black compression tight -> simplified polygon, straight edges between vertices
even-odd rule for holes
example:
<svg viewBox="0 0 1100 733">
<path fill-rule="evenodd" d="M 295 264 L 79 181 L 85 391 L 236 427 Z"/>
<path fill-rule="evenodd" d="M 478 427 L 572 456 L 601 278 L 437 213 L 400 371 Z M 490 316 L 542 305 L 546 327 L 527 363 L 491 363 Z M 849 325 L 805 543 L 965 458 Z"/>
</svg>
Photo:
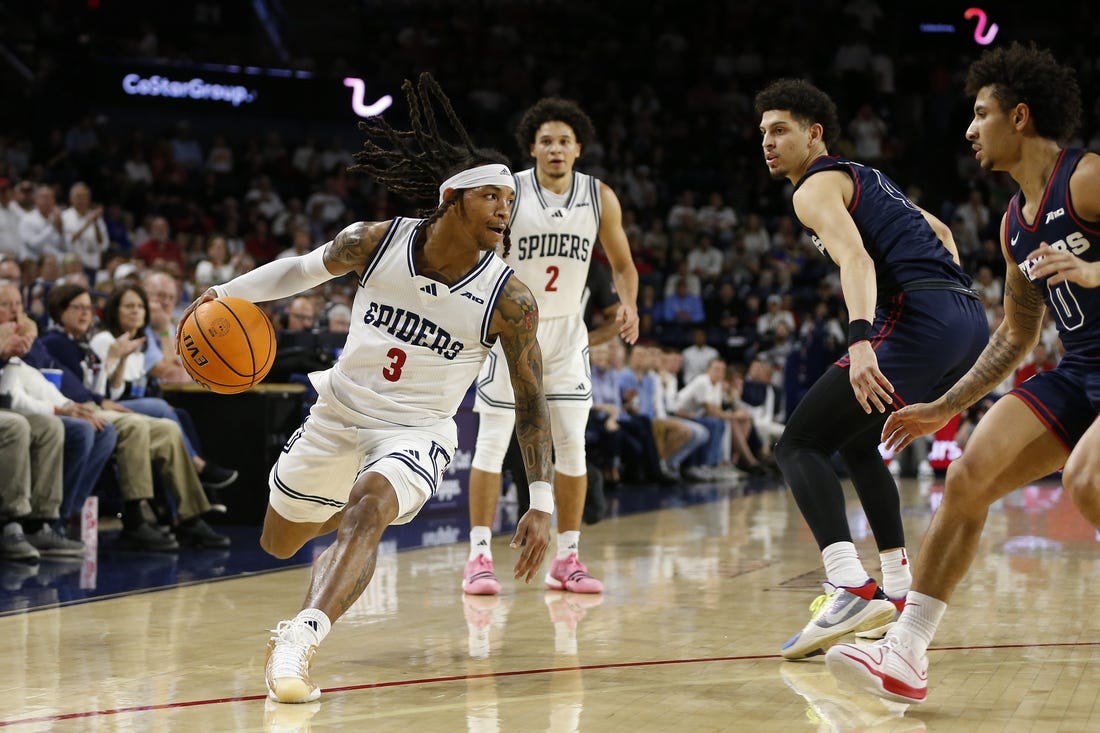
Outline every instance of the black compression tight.
<svg viewBox="0 0 1100 733">
<path fill-rule="evenodd" d="M 847 518 L 843 489 L 831 463 L 831 456 L 838 451 L 848 471 L 880 551 L 904 546 L 904 535 L 900 514 L 900 501 L 896 485 L 878 451 L 881 429 L 889 412 L 866 414 L 855 400 L 847 370 L 833 365 L 812 387 L 792 414 L 775 449 L 775 457 L 803 515 L 821 550 L 833 543 L 852 540 Z"/>
</svg>

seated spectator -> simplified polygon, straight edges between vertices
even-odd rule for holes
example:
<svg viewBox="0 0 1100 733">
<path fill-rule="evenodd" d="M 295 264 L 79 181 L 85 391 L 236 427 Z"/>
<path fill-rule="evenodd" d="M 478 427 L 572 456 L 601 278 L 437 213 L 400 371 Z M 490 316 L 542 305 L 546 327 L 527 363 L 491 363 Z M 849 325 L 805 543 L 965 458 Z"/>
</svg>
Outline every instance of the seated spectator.
<svg viewBox="0 0 1100 733">
<path fill-rule="evenodd" d="M 311 372 L 327 368 L 332 362 L 332 350 L 324 342 L 315 326 L 317 322 L 316 309 L 312 298 L 305 296 L 298 296 L 292 299 L 285 312 L 285 325 L 276 332 L 277 349 L 274 363 L 267 379 L 273 382 L 292 382 L 296 381 L 308 384 L 307 375 Z"/>
<path fill-rule="evenodd" d="M 145 329 L 146 345 L 144 353 L 146 372 L 161 383 L 189 383 L 193 381 L 184 368 L 176 351 L 175 338 L 178 326 L 178 317 L 181 283 L 169 273 L 150 271 L 141 278 L 141 286 L 146 294 L 148 309 L 148 322 Z"/>
<path fill-rule="evenodd" d="M 139 259 L 149 268 L 166 270 L 179 277 L 185 270 L 184 255 L 175 239 L 171 235 L 169 222 L 164 216 L 153 217 L 150 227 L 150 237 L 136 248 L 134 254 L 135 258 Z"/>
<path fill-rule="evenodd" d="M 705 301 L 707 343 L 716 344 L 720 349 L 720 355 L 727 360 L 739 360 L 745 351 L 756 343 L 755 333 L 743 328 L 740 319 L 741 304 L 733 284 L 729 282 L 722 282 Z"/>
<path fill-rule="evenodd" d="M 762 341 L 767 342 L 775 341 L 778 324 L 782 323 L 786 325 L 788 334 L 796 329 L 796 323 L 793 313 L 784 306 L 784 298 L 778 294 L 772 294 L 767 297 L 765 312 L 759 315 L 757 322 L 757 330 Z"/>
<path fill-rule="evenodd" d="M 586 439 L 596 446 L 595 454 L 603 459 L 601 463 L 608 481 L 613 485 L 625 478 L 632 481 L 675 481 L 676 477 L 661 470 L 652 427 L 648 418 L 640 414 L 631 415 L 624 407 L 619 381 L 619 370 L 614 367 L 610 345 L 606 343 L 590 349 L 593 399 Z"/>
<path fill-rule="evenodd" d="M 64 424 L 49 411 L 25 411 L 22 403 L 15 412 L 11 391 L 5 386 L 0 386 L 5 405 L 0 411 L 0 509 L 0 560 L 38 561 L 39 556 L 83 556 L 84 543 L 66 538 L 59 526 L 64 488 L 63 480 Z M 24 317 L 23 321 L 8 321 L 0 325 L 0 363 L 16 355 L 31 339 L 21 332 L 25 324 L 33 328 L 33 323 Z M 6 286 L 0 293 L 0 300 L 7 300 L 15 289 Z M 12 310 L 5 305 L 5 312 Z"/>
<path fill-rule="evenodd" d="M 59 257 L 67 251 L 63 235 L 62 212 L 56 203 L 56 197 L 52 186 L 41 185 L 36 188 L 34 194 L 34 208 L 21 219 L 19 226 L 19 233 L 23 246 L 22 259 L 32 258 L 38 259 L 48 254 Z"/>
<path fill-rule="evenodd" d="M 82 556 L 85 550 L 83 543 L 65 538 L 55 527 L 62 494 L 61 470 L 64 431 L 60 420 L 51 415 L 24 415 L 0 408 L 0 459 L 4 468 L 0 478 L 0 560 L 28 562 L 37 562 L 42 554 Z"/>
<path fill-rule="evenodd" d="M 712 361 L 720 357 L 719 351 L 708 343 L 706 330 L 702 328 L 696 328 L 691 333 L 692 344 L 682 351 L 681 371 L 679 377 L 685 385 L 698 375 L 706 372 Z"/>
<path fill-rule="evenodd" d="M 701 423 L 708 430 L 708 440 L 702 451 L 702 464 L 685 470 L 685 475 L 694 480 L 738 479 L 743 475 L 730 464 L 729 420 L 733 416 L 722 408 L 726 365 L 723 360 L 716 358 L 711 360 L 706 371 L 694 377 L 677 393 L 675 415 Z"/>
<path fill-rule="evenodd" d="M 16 211 L 12 183 L 10 179 L 0 176 L 0 258 L 11 258 L 16 260 L 21 256 L 23 244 L 18 230 L 22 215 Z"/>
<path fill-rule="evenodd" d="M 244 197 L 244 201 L 247 205 L 254 206 L 266 220 L 270 221 L 284 211 L 285 207 L 279 193 L 273 188 L 271 178 L 266 175 L 261 175 L 256 179 L 253 187 L 247 191 Z"/>
<path fill-rule="evenodd" d="M 687 253 L 686 261 L 689 272 L 697 276 L 702 284 L 714 284 L 721 274 L 724 264 L 724 256 L 721 250 L 714 246 L 713 237 L 709 234 L 696 234 L 694 247 Z"/>
<path fill-rule="evenodd" d="M 20 358 L 28 351 L 37 334 L 34 322 L 22 314 L 20 321 L 4 320 L 0 325 L 0 397 L 9 400 L 11 409 L 25 415 L 58 415 L 64 427 L 64 455 L 62 469 L 62 494 L 59 515 L 59 531 L 71 529 L 77 524 L 84 501 L 91 492 L 116 446 L 117 438 L 115 427 L 94 416 L 89 409 L 65 398 L 53 383 L 46 379 L 38 370 L 23 363 Z M 0 281 L 0 319 L 11 318 L 10 314 L 21 310 L 17 287 Z"/>
<path fill-rule="evenodd" d="M 767 471 L 760 462 L 753 446 L 762 447 L 762 443 L 755 428 L 752 412 L 744 403 L 742 399 L 744 377 L 738 369 L 730 367 L 727 371 L 724 387 L 724 396 L 722 406 L 729 427 L 731 460 L 737 467 L 746 471 L 752 475 L 765 475 Z"/>
<path fill-rule="evenodd" d="M 674 344 L 683 344 L 682 334 L 686 333 L 688 329 L 704 326 L 706 318 L 702 300 L 700 296 L 690 293 L 686 282 L 682 277 L 676 280 L 674 291 L 671 295 L 667 295 L 660 305 L 657 321 L 662 327 L 663 340 L 667 343 Z"/>
<path fill-rule="evenodd" d="M 287 207 L 272 220 L 272 234 L 281 239 L 291 235 L 295 231 L 300 229 L 310 233 L 310 221 L 303 208 L 302 200 L 297 197 L 291 197 L 287 203 Z"/>
<path fill-rule="evenodd" d="M 738 217 L 733 208 L 725 203 L 721 193 L 713 192 L 709 195 L 708 203 L 698 210 L 697 219 L 698 228 L 714 237 L 719 242 L 727 246 L 733 241 L 734 233 L 739 223 Z"/>
<path fill-rule="evenodd" d="M 228 247 L 225 237 L 219 234 L 215 234 L 208 237 L 206 249 L 206 257 L 196 265 L 193 278 L 196 292 L 202 292 L 214 285 L 222 284 L 237 276 L 240 255 L 231 256 Z"/>
<path fill-rule="evenodd" d="M 696 296 L 702 296 L 703 289 L 702 282 L 697 274 L 693 273 L 690 269 L 687 258 L 679 260 L 675 271 L 666 280 L 663 294 L 666 299 L 675 294 L 681 280 L 686 284 L 687 292 Z"/>
<path fill-rule="evenodd" d="M 289 257 L 301 256 L 311 251 L 313 242 L 310 233 L 308 229 L 297 229 L 293 231 L 291 238 L 291 246 L 281 251 L 276 257 L 276 259 L 283 259 Z"/>
<path fill-rule="evenodd" d="M 200 480 L 208 491 L 216 491 L 227 487 L 237 480 L 237 471 L 224 468 L 201 456 L 201 445 L 196 427 L 187 411 L 171 406 L 161 397 L 158 380 L 149 372 L 143 352 L 147 346 L 148 300 L 140 286 L 125 284 L 112 291 L 103 308 L 102 321 L 103 328 L 88 339 L 88 344 L 99 368 L 94 390 L 136 412 L 153 417 L 170 419 L 179 425 L 187 451 L 198 472 Z M 65 314 L 62 328 L 71 339 L 80 343 L 89 337 L 83 329 L 86 319 Z M 220 504 L 212 494 L 211 504 Z"/>
<path fill-rule="evenodd" d="M 76 255 L 90 282 L 93 282 L 102 264 L 103 253 L 108 249 L 110 242 L 103 217 L 104 209 L 102 205 L 92 206 L 92 196 L 90 187 L 81 181 L 72 185 L 69 192 L 70 207 L 62 211 L 63 232 L 67 252 Z"/>
<path fill-rule="evenodd" d="M 252 222 L 251 230 L 245 239 L 245 249 L 258 263 L 263 264 L 274 260 L 280 251 L 279 244 L 270 231 L 270 226 L 267 220 L 261 217 L 256 217 Z"/>
<path fill-rule="evenodd" d="M 745 228 L 741 235 L 746 254 L 751 257 L 759 257 L 769 252 L 771 248 L 771 233 L 765 228 L 763 218 L 758 213 L 751 213 L 747 216 Z"/>
<path fill-rule="evenodd" d="M 326 313 L 326 329 L 318 334 L 318 339 L 333 362 L 342 354 L 348 335 L 351 323 L 351 309 L 346 305 L 338 303 L 331 306 Z"/>
<path fill-rule="evenodd" d="M 741 392 L 741 400 L 752 416 L 753 425 L 762 440 L 761 453 L 762 457 L 770 457 L 775 443 L 782 434 L 784 427 L 784 417 L 783 396 L 781 388 L 776 385 L 775 366 L 764 358 L 757 357 L 750 363 Z"/>
<path fill-rule="evenodd" d="M 669 210 L 667 217 L 667 226 L 670 231 L 683 231 L 692 232 L 696 231 L 698 210 L 695 204 L 695 193 L 691 190 L 686 190 L 681 192 L 676 202 Z"/>
<path fill-rule="evenodd" d="M 94 383 L 94 369 L 90 363 L 90 350 L 58 329 L 39 337 L 22 358 L 24 362 L 39 369 L 52 368 L 62 370 L 62 393 L 71 401 L 88 406 L 95 415 L 114 425 L 118 434 L 115 456 L 119 487 L 123 497 L 122 530 L 118 540 L 120 548 L 147 551 L 176 551 L 179 546 L 176 537 L 188 544 L 199 547 L 227 547 L 230 543 L 229 538 L 214 531 L 202 518 L 210 506 L 195 468 L 188 455 L 178 425 L 172 421 L 139 414 L 85 386 L 85 377 Z M 75 317 L 92 320 L 91 296 L 79 286 L 61 285 L 51 291 L 48 305 L 51 319 L 58 324 Z M 154 497 L 153 466 L 171 491 L 178 511 L 174 535 L 162 533 L 145 519 L 142 506 Z"/>
<path fill-rule="evenodd" d="M 668 413 L 665 406 L 662 381 L 655 368 L 661 352 L 655 347 L 635 343 L 628 358 L 628 366 L 619 372 L 619 381 L 624 409 L 634 418 L 643 417 L 649 419 L 660 459 L 660 470 L 663 475 L 674 480 L 679 477 L 684 460 L 707 442 L 709 434 L 702 425 Z"/>
</svg>

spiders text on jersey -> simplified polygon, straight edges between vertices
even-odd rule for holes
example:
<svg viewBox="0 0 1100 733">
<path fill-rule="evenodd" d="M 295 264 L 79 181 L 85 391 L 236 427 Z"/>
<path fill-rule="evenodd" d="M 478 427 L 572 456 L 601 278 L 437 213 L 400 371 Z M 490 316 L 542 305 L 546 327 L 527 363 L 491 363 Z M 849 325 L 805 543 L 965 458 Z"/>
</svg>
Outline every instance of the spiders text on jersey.
<svg viewBox="0 0 1100 733">
<path fill-rule="evenodd" d="M 564 233 L 543 233 L 519 238 L 516 247 L 516 256 L 520 261 L 537 257 L 563 257 L 580 260 L 587 261 L 591 247 L 591 240 L 574 234 Z"/>
<path fill-rule="evenodd" d="M 400 340 L 415 346 L 429 348 L 448 360 L 452 360 L 464 349 L 464 343 L 454 340 L 450 333 L 432 321 L 404 308 L 397 308 L 393 306 L 371 302 L 366 309 L 363 320 L 365 325 L 373 325 Z"/>
</svg>

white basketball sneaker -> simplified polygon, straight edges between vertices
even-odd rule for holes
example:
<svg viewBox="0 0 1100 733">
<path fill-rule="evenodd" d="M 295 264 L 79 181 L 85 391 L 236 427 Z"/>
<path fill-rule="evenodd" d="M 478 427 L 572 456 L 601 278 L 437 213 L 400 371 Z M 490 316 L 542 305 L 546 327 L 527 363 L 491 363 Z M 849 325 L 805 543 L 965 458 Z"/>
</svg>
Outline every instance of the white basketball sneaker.
<svg viewBox="0 0 1100 733">
<path fill-rule="evenodd" d="M 866 691 L 892 701 L 910 704 L 918 704 L 924 702 L 927 696 L 927 680 L 928 661 L 925 655 L 917 656 L 912 647 L 894 634 L 888 634 L 883 639 L 872 644 L 837 644 L 826 653 L 826 666 L 840 683 Z"/>
<path fill-rule="evenodd" d="M 265 674 L 269 698 L 282 703 L 300 703 L 311 702 L 319 698 L 321 690 L 312 680 L 309 673 L 312 659 L 316 649 L 310 629 L 301 620 L 280 621 L 270 638 L 265 665 Z"/>
</svg>

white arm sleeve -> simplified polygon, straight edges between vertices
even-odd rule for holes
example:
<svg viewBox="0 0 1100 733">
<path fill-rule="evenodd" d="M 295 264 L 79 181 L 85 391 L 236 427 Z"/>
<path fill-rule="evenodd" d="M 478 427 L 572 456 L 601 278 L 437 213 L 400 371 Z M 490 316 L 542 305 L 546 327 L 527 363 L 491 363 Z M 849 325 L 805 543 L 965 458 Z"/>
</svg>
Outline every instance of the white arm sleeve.
<svg viewBox="0 0 1100 733">
<path fill-rule="evenodd" d="M 335 277 L 324 264 L 324 253 L 330 241 L 305 255 L 275 260 L 239 276 L 224 284 L 212 286 L 219 297 L 237 297 L 253 302 L 263 302 L 281 299 L 310 289 Z"/>
</svg>

